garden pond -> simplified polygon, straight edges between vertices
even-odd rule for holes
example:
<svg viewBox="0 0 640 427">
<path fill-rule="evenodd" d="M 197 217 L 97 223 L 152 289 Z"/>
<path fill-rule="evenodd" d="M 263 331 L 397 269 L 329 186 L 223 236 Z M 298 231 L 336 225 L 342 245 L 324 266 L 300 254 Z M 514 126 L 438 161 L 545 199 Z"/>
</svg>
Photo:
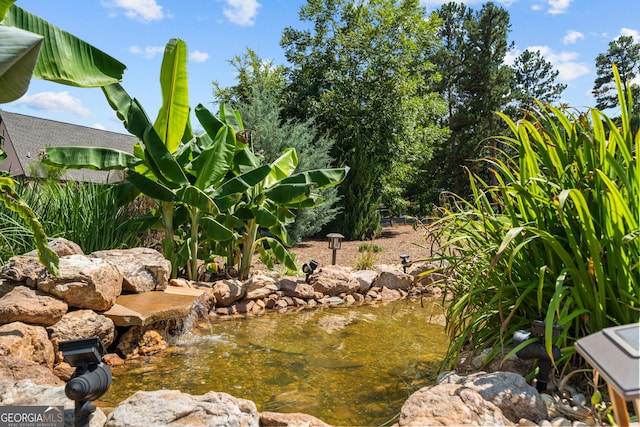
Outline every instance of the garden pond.
<svg viewBox="0 0 640 427">
<path fill-rule="evenodd" d="M 180 337 L 162 354 L 126 361 L 124 365 L 112 368 L 113 385 L 97 404 L 111 408 L 138 390 L 172 389 L 195 395 L 218 391 L 254 401 L 259 411 L 300 412 L 315 416 L 332 425 L 386 425 L 394 422 L 404 401 L 417 389 L 434 383 L 448 343 L 444 330 L 443 308 L 438 303 L 400 300 L 382 304 L 318 309 L 287 313 L 271 313 L 256 317 L 236 318 L 199 324 Z"/>
</svg>

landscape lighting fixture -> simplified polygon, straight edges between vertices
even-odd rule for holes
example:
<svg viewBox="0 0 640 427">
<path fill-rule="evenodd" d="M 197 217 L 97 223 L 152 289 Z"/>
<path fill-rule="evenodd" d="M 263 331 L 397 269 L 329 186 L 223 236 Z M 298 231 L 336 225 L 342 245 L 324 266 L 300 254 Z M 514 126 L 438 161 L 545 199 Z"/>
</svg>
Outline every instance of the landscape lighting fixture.
<svg viewBox="0 0 640 427">
<path fill-rule="evenodd" d="M 303 264 L 302 269 L 302 270 L 306 275 L 305 282 L 309 283 L 309 276 L 314 273 L 315 269 L 317 268 L 319 264 L 316 260 L 311 259 L 309 263 L 310 264 Z"/>
<path fill-rule="evenodd" d="M 344 238 L 344 236 L 338 233 L 333 232 L 335 233 L 331 233 L 327 234 L 328 242 L 328 246 L 330 250 L 331 248 L 333 252 L 332 255 L 332 265 L 336 265 L 336 251 L 341 248 L 341 243 Z"/>
<path fill-rule="evenodd" d="M 75 401 L 74 422 L 75 427 L 90 426 L 90 416 L 97 408 L 90 402 L 99 398 L 107 391 L 111 384 L 112 376 L 110 368 L 102 362 L 102 358 L 106 352 L 105 348 L 100 339 L 95 336 L 90 338 L 63 341 L 59 342 L 59 349 L 63 354 L 64 360 L 76 369 L 70 380 L 65 387 L 65 393 L 68 398 Z"/>
</svg>

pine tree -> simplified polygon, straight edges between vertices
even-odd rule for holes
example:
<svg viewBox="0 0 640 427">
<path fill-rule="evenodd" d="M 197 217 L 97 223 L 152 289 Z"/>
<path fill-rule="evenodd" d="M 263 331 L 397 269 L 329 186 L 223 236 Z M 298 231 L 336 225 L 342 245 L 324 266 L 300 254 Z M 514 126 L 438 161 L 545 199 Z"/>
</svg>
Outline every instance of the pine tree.
<svg viewBox="0 0 640 427">
<path fill-rule="evenodd" d="M 632 36 L 620 36 L 609 43 L 609 47 L 606 53 L 599 54 L 596 58 L 596 71 L 597 75 L 592 92 L 597 101 L 596 108 L 600 110 L 617 107 L 618 101 L 616 87 L 613 75 L 612 66 L 615 63 L 618 69 L 623 87 L 624 93 L 628 93 L 629 86 L 632 85 L 632 80 L 636 77 L 640 60 L 640 44 L 635 43 Z"/>
</svg>

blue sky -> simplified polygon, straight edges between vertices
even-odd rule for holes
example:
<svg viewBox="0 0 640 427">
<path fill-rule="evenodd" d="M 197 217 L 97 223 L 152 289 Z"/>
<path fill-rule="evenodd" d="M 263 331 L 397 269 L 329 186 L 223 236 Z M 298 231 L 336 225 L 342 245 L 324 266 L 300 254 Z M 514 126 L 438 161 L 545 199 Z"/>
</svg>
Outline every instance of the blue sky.
<svg viewBox="0 0 640 427">
<path fill-rule="evenodd" d="M 251 48 L 262 58 L 277 63 L 285 63 L 283 52 L 279 44 L 283 29 L 288 26 L 302 28 L 297 13 L 306 0 L 187 0 L 178 2 L 165 0 L 17 0 L 16 4 L 92 44 L 127 65 L 122 84 L 131 96 L 138 98 L 152 120 L 160 107 L 159 73 L 164 45 L 171 38 L 181 38 L 187 43 L 189 54 L 190 105 L 204 104 L 214 110 L 211 82 L 215 80 L 225 86 L 234 85 L 234 71 L 227 61 Z M 506 61 L 512 60 L 525 49 L 540 50 L 560 73 L 558 81 L 567 84 L 562 100 L 576 107 L 594 106 L 595 102 L 590 94 L 595 77 L 595 57 L 607 50 L 609 42 L 622 34 L 631 35 L 640 42 L 640 2 L 636 0 L 500 0 L 495 2 L 510 12 L 511 21 L 509 40 L 516 44 Z M 99 89 L 79 89 L 34 79 L 26 95 L 18 101 L 0 106 L 4 110 L 119 132 L 126 132 L 111 110 Z M 430 12 L 444 1 L 421 0 Z M 464 3 L 478 11 L 484 2 L 471 0 Z"/>
</svg>

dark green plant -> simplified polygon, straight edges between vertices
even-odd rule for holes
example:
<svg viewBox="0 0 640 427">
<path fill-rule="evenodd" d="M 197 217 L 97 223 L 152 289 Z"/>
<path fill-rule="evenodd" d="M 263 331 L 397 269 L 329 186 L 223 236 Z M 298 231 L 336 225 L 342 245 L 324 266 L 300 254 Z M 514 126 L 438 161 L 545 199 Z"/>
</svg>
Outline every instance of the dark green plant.
<svg viewBox="0 0 640 427">
<path fill-rule="evenodd" d="M 383 252 L 383 248 L 376 244 L 370 243 L 362 243 L 358 245 L 357 251 L 360 253 L 368 251 L 371 252 L 375 253 L 379 253 Z"/>
<path fill-rule="evenodd" d="M 461 350 L 470 348 L 477 352 L 487 348 L 493 349 L 485 360 L 490 361 L 512 342 L 513 333 L 519 329 L 529 329 L 530 322 L 537 319 L 545 321 L 546 332 L 545 345 L 550 355 L 552 343 L 560 346 L 564 355 L 561 362 L 569 362 L 575 352 L 573 345 L 577 339 L 610 326 L 638 322 L 640 315 L 640 158 L 639 136 L 632 133 L 630 125 L 631 93 L 626 100 L 615 68 L 621 109 L 621 128 L 598 109 L 592 109 L 589 114 L 574 114 L 540 103 L 538 113 L 516 123 L 501 115 L 514 135 L 501 141 L 518 155 L 488 159 L 498 184 L 492 186 L 472 173 L 470 182 L 473 196 L 470 200 L 452 198 L 453 203 L 438 224 L 440 247 L 438 257 L 448 259 L 456 278 L 452 288 L 456 296 L 447 309 L 447 332 L 452 340 L 443 367 L 455 367 Z M 554 323 L 564 327 L 563 333 L 555 342 L 550 331 Z"/>
</svg>

